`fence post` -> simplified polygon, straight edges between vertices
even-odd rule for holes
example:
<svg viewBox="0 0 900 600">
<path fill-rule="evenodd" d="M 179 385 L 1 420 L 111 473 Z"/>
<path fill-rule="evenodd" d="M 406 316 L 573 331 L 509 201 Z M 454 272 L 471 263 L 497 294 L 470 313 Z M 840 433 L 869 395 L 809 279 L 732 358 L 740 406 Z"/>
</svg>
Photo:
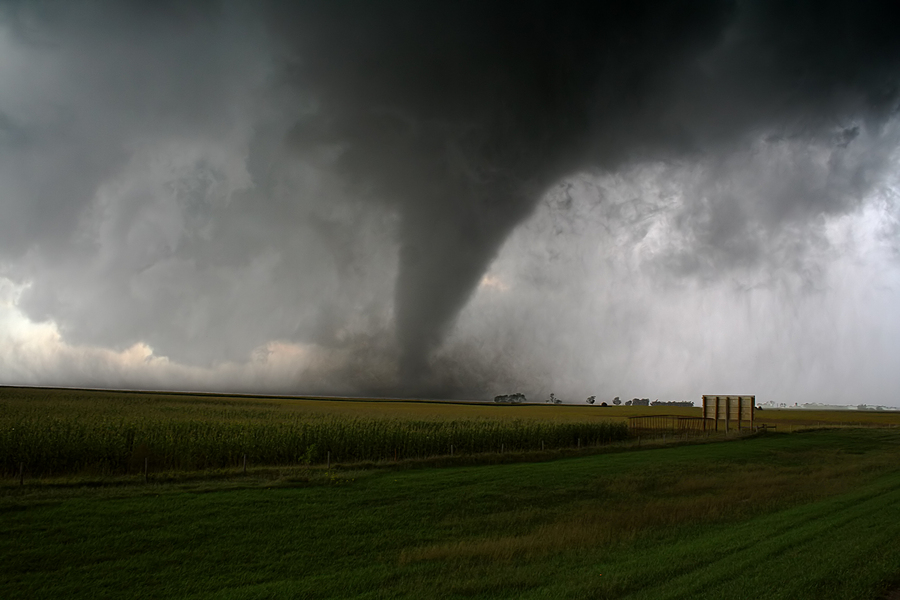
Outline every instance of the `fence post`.
<svg viewBox="0 0 900 600">
<path fill-rule="evenodd" d="M 454 452 L 454 447 L 451 443 L 450 448 L 450 455 L 453 456 Z"/>
<path fill-rule="evenodd" d="M 24 462 L 20 462 L 19 468 L 19 472 L 20 486 L 24 486 Z"/>
<path fill-rule="evenodd" d="M 577 438 L 577 448 L 580 448 L 580 438 L 581 437 Z"/>
<path fill-rule="evenodd" d="M 144 464 L 144 477 L 145 483 L 148 482 L 148 473 L 149 461 L 149 457 L 145 457 Z"/>
<path fill-rule="evenodd" d="M 327 454 L 327 458 L 326 467 L 328 469 L 330 469 L 330 451 L 327 451 L 326 456 Z"/>
<path fill-rule="evenodd" d="M 247 456 L 245 453 L 243 456 L 243 474 L 246 474 L 247 470 Z"/>
<path fill-rule="evenodd" d="M 544 442 L 545 441 L 541 440 L 541 450 L 543 453 L 544 449 Z"/>
</svg>

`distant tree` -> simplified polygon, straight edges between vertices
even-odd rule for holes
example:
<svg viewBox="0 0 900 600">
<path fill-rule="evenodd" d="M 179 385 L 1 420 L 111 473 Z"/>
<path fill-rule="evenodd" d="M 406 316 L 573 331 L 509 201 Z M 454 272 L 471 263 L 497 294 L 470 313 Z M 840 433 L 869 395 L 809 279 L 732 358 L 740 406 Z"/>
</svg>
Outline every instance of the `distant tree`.
<svg viewBox="0 0 900 600">
<path fill-rule="evenodd" d="M 632 400 L 629 400 L 625 402 L 625 406 L 631 406 L 633 402 Z"/>
<path fill-rule="evenodd" d="M 507 403 L 516 404 L 524 402 L 526 399 L 525 395 L 521 393 L 516 393 L 508 395 L 499 395 L 494 398 L 494 403 Z"/>
<path fill-rule="evenodd" d="M 550 395 L 549 402 L 553 404 L 561 404 L 562 402 L 560 399 L 555 396 L 555 394 L 551 393 Z"/>
<path fill-rule="evenodd" d="M 602 402 L 600 406 L 603 407 L 608 407 L 608 404 L 606 402 Z"/>
<path fill-rule="evenodd" d="M 621 401 L 619 397 L 618 396 L 613 399 L 612 403 L 617 406 L 620 405 L 621 405 Z"/>
<path fill-rule="evenodd" d="M 593 405 L 595 401 L 596 396 L 589 396 L 586 400 L 587 403 Z"/>
</svg>

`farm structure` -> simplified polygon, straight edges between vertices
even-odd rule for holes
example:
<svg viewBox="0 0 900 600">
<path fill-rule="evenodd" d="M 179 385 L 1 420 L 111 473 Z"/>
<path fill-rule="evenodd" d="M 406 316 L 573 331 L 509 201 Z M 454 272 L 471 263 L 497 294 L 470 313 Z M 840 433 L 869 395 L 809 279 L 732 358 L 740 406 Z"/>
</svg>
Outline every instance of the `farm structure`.
<svg viewBox="0 0 900 600">
<path fill-rule="evenodd" d="M 742 429 L 746 422 L 752 430 L 754 423 L 755 401 L 755 395 L 702 395 L 702 414 L 704 418 L 715 420 L 715 429 L 719 430 L 719 422 L 723 420 L 726 433 L 729 428 L 729 423 L 736 421 L 738 430 Z"/>
</svg>

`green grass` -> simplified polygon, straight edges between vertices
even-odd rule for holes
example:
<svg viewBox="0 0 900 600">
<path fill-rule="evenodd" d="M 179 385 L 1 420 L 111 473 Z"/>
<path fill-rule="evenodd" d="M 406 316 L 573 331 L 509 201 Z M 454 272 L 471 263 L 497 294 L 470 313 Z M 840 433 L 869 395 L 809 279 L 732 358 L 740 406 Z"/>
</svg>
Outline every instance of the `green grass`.
<svg viewBox="0 0 900 600">
<path fill-rule="evenodd" d="M 97 487 L 5 486 L 0 494 L 0 597 L 288 598 L 875 598 L 900 576 L 900 470 L 900 431 L 828 430 L 789 435 L 769 435 L 725 443 L 666 447 L 545 462 L 398 471 L 328 472 L 301 482 L 249 477 L 243 480 Z"/>
</svg>

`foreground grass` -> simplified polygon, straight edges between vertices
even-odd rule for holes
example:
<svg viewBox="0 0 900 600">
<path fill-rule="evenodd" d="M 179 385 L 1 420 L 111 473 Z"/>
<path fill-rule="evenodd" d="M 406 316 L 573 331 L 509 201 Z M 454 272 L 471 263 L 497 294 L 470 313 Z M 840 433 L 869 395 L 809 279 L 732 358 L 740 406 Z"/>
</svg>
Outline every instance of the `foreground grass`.
<svg viewBox="0 0 900 600">
<path fill-rule="evenodd" d="M 63 497 L 41 486 L 0 488 L 0 597 L 299 598 L 874 598 L 900 575 L 900 470 L 900 435 L 894 430 L 835 430 L 760 437 L 721 444 L 672 447 L 537 463 L 404 471 L 333 472 L 302 482 L 288 480 L 205 483 L 68 489 Z"/>
</svg>

